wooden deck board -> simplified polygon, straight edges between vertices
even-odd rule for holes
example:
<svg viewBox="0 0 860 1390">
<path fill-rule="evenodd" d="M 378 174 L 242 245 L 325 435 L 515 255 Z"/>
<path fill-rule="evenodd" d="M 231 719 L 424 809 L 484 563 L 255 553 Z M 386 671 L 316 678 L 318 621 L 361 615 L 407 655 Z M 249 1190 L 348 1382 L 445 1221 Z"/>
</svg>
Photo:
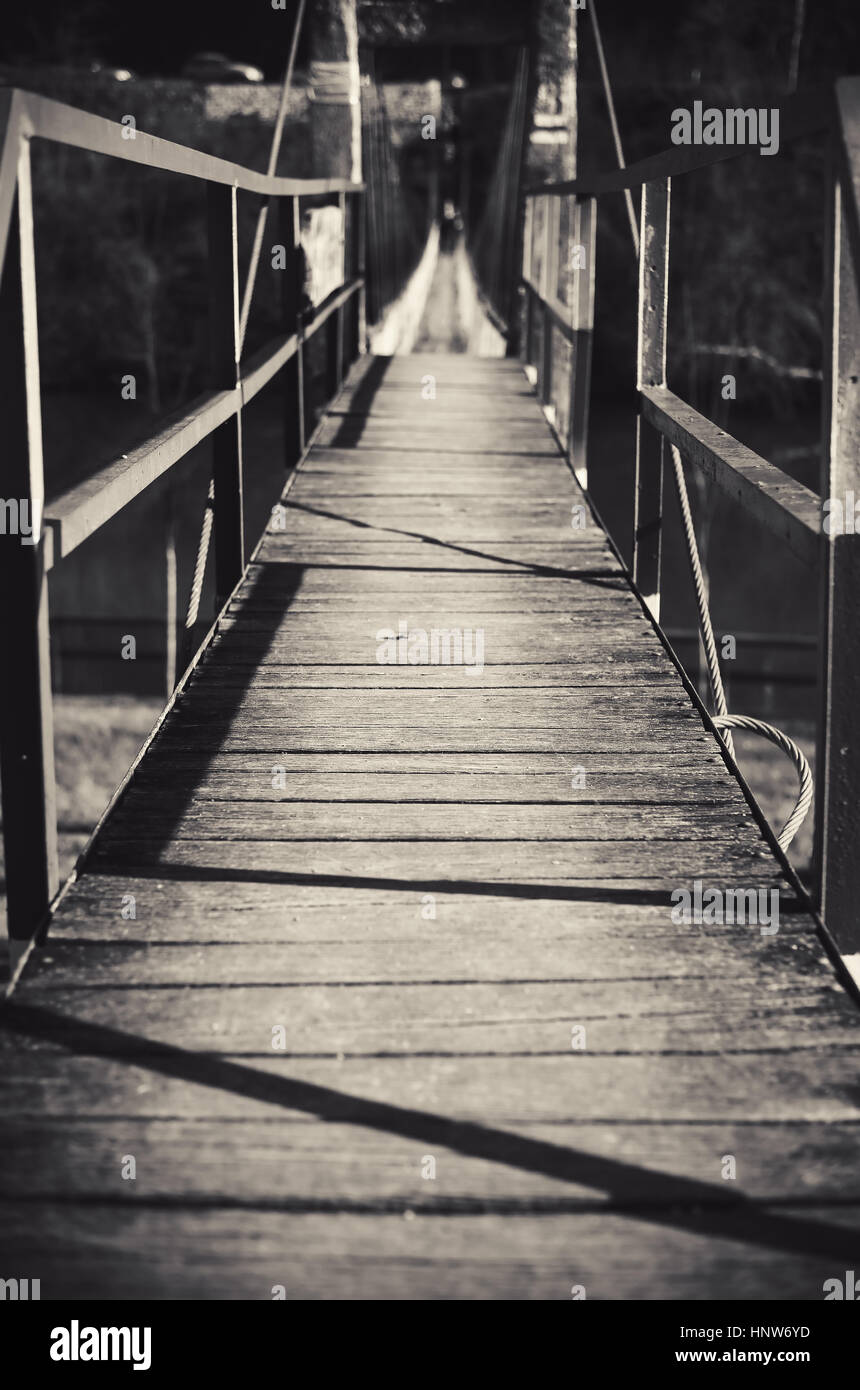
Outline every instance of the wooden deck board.
<svg viewBox="0 0 860 1390">
<path fill-rule="evenodd" d="M 567 1298 L 576 1283 L 592 1298 L 820 1298 L 822 1281 L 850 1266 L 859 1244 L 860 1013 L 840 984 L 817 936 L 594 518 L 571 525 L 580 496 L 521 371 L 511 362 L 430 355 L 359 363 L 284 500 L 283 529 L 271 529 L 205 656 L 131 781 L 6 1010 L 0 1035 L 0 1100 L 8 1122 L 0 1157 L 0 1213 L 8 1258 L 41 1274 L 43 1297 L 269 1298 L 276 1283 L 292 1298 Z M 673 922 L 670 894 L 699 880 L 712 887 L 779 891 L 780 928 Z M 380 632 L 415 628 L 482 631 L 481 663 L 380 662 Z M 136 1180 L 119 1175 L 124 1154 L 136 1156 Z M 737 1178 L 721 1177 L 725 1155 L 736 1157 Z"/>
<path fill-rule="evenodd" d="M 33 1200 L 32 1172 L 44 1174 L 37 1196 L 40 1201 L 76 1196 L 89 1200 L 122 1199 L 125 1186 L 114 1160 L 125 1144 L 140 1160 L 139 1194 L 151 1200 L 216 1206 L 224 1201 L 282 1209 L 318 1204 L 431 1211 L 439 1203 L 432 1180 L 420 1180 L 420 1145 L 357 1126 L 307 1123 L 285 1115 L 276 1119 L 230 1123 L 208 1119 L 98 1117 L 49 1122 L 11 1119 L 3 1135 L 7 1159 L 6 1195 Z M 714 1155 L 723 1143 L 729 1152 L 745 1151 L 748 1160 L 737 1177 L 738 1188 L 748 1197 L 774 1201 L 791 1199 L 799 1166 L 809 1173 L 809 1198 L 821 1201 L 849 1192 L 860 1202 L 853 1148 L 858 1137 L 855 1124 L 835 1122 L 823 1142 L 817 1124 L 660 1123 L 519 1124 L 516 1131 L 524 1137 L 596 1154 L 609 1153 L 630 1164 L 627 1198 L 652 1198 L 660 1183 L 666 1200 L 675 1196 L 674 1180 L 714 1176 Z M 443 1146 L 439 1159 L 448 1204 L 466 1209 L 507 1202 L 516 1207 L 552 1202 L 569 1208 L 612 1207 L 612 1193 L 588 1184 L 467 1156 Z M 646 1151 L 650 1161 L 640 1178 L 635 1169 Z"/>
<path fill-rule="evenodd" d="M 433 1217 L 399 1201 L 394 1210 L 283 1212 L 221 1205 L 200 1210 L 159 1204 L 148 1210 L 126 1200 L 118 1205 L 44 1202 L 0 1210 L 10 1260 L 59 1265 L 53 1284 L 59 1298 L 102 1298 L 106 1282 L 113 1298 L 271 1299 L 277 1286 L 288 1300 L 417 1300 L 494 1298 L 570 1301 L 572 1288 L 585 1288 L 590 1299 L 818 1299 L 834 1267 L 834 1256 L 803 1248 L 825 1227 L 850 1267 L 851 1238 L 860 1220 L 859 1207 L 810 1206 L 799 1215 L 784 1206 L 762 1207 L 745 1224 L 760 1236 L 757 1244 L 737 1232 L 740 1218 L 722 1210 L 711 1220 L 706 1213 L 668 1227 L 659 1215 L 639 1216 L 637 1212 L 523 1213 L 512 1220 L 510 1209 Z M 780 1245 L 793 1243 L 802 1248 L 785 1251 Z M 185 1240 L 176 1239 L 180 1221 Z"/>
</svg>

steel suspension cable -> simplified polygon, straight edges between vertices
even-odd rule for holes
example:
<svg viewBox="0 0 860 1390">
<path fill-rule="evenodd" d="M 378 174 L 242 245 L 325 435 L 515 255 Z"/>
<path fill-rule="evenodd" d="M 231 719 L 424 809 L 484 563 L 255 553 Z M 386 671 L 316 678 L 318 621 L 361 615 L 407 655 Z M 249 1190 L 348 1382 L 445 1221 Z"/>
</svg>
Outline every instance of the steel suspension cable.
<svg viewBox="0 0 860 1390">
<path fill-rule="evenodd" d="M 307 0 L 299 0 L 298 6 L 276 120 L 266 174 L 270 177 L 275 174 L 285 122 L 299 38 Z M 270 203 L 270 198 L 265 198 L 258 213 L 247 279 L 241 308 L 240 319 L 238 351 L 241 356 L 247 326 Z"/>
<path fill-rule="evenodd" d="M 518 208 L 518 168 L 525 109 L 527 78 L 527 66 L 524 53 L 519 60 L 512 88 L 508 109 L 483 211 L 471 244 L 472 259 L 482 283 L 481 287 L 495 310 L 502 315 L 503 290 L 510 276 L 516 274 L 518 268 L 511 264 L 512 250 L 515 244 L 514 226 Z"/>
<path fill-rule="evenodd" d="M 735 762 L 734 744 L 730 731 L 734 728 L 754 733 L 767 739 L 782 750 L 793 762 L 798 778 L 798 791 L 792 811 L 776 838 L 781 850 L 786 851 L 806 818 L 814 796 L 814 782 L 808 761 L 797 743 L 782 731 L 765 721 L 749 716 L 729 714 L 709 608 L 708 596 L 701 563 L 681 454 L 676 445 L 670 445 L 674 476 L 681 514 L 687 552 L 694 588 L 700 629 L 714 708 L 712 723 L 719 732 L 728 753 Z M 602 78 L 619 167 L 626 167 L 594 1 L 590 0 L 589 6 Z M 637 262 L 639 257 L 639 235 L 634 216 L 632 198 L 628 189 L 627 198 L 632 239 Z"/>
<path fill-rule="evenodd" d="M 596 0 L 589 0 L 589 9 L 592 28 L 611 129 L 619 168 L 623 170 L 626 166 L 614 102 L 596 9 Z M 639 253 L 639 234 L 631 190 L 626 189 L 625 198 L 632 239 L 637 258 Z"/>
<path fill-rule="evenodd" d="M 214 518 L 214 478 L 210 478 L 184 625 L 187 642 L 198 618 Z M 285 122 L 299 38 L 307 0 L 299 0 L 268 162 L 267 173 L 270 177 L 275 173 Z M 259 211 L 240 317 L 237 357 L 241 357 L 268 213 L 270 200 L 266 197 Z"/>
</svg>

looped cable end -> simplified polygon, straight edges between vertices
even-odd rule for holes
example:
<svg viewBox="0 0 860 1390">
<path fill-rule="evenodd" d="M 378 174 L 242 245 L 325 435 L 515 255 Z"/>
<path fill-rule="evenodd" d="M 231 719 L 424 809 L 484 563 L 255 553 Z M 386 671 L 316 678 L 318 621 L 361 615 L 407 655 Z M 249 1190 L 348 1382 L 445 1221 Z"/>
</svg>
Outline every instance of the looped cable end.
<svg viewBox="0 0 860 1390">
<path fill-rule="evenodd" d="M 786 733 L 763 721 L 749 716 L 737 715 L 715 715 L 712 720 L 717 729 L 737 728 L 758 734 L 776 745 L 792 760 L 798 775 L 799 789 L 795 805 L 777 838 L 780 849 L 786 851 L 806 818 L 813 799 L 814 785 L 811 769 L 807 759 L 801 748 Z"/>
</svg>

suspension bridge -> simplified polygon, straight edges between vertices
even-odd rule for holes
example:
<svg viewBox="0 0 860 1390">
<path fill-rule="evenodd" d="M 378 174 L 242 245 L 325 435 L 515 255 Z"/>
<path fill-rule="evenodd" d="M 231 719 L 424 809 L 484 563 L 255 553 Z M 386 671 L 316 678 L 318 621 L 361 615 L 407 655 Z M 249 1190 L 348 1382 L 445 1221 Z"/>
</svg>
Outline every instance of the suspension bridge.
<svg viewBox="0 0 860 1390">
<path fill-rule="evenodd" d="M 0 1017 L 4 1135 L 0 1158 L 2 1277 L 40 1280 L 42 1298 L 821 1298 L 824 1281 L 856 1266 L 858 1248 L 856 915 L 857 649 L 844 624 L 856 600 L 856 537 L 822 534 L 819 499 L 674 397 L 665 380 L 670 178 L 744 150 L 681 148 L 585 184 L 546 185 L 526 192 L 524 235 L 509 221 L 473 252 L 487 308 L 519 356 L 366 354 L 366 297 L 380 223 L 362 215 L 365 185 L 255 173 L 150 136 L 118 141 L 115 123 L 16 91 L 6 95 L 0 197 L 7 490 L 41 505 L 38 354 L 29 159 L 32 140 L 56 141 L 197 179 L 208 191 L 212 387 L 204 399 L 138 449 L 47 504 L 38 545 L 2 544 L 4 672 L 0 684 L 4 834 L 14 984 Z M 213 479 L 190 616 L 211 536 L 218 611 L 68 882 L 57 883 L 46 575 L 203 438 L 212 437 Z M 825 575 L 824 738 L 818 764 L 819 895 L 807 893 L 737 770 L 716 668 L 713 712 L 703 706 L 658 626 L 663 449 L 682 491 L 691 468 L 740 501 L 773 539 Z M 589 499 L 587 427 L 597 210 L 602 196 L 641 192 L 635 563 L 627 570 Z M 835 172 L 832 219 L 829 488 L 840 494 L 855 477 L 860 85 L 851 80 L 825 101 L 785 108 L 782 135 L 829 131 Z M 343 215 L 343 281 L 309 312 L 286 276 L 281 335 L 245 361 L 236 250 L 238 197 L 260 197 L 290 255 L 298 249 L 302 199 L 328 200 Z M 267 530 L 246 554 L 242 509 L 242 411 L 276 377 L 284 386 L 287 480 Z M 327 406 L 314 426 L 304 388 L 314 345 L 322 346 Z M 525 103 L 520 80 L 504 140 L 512 150 Z M 428 661 L 415 634 L 442 633 L 441 659 Z M 585 273 L 567 274 L 569 243 L 585 247 Z M 701 904 L 744 904 L 740 921 Z M 496 186 L 498 210 L 521 202 Z"/>
</svg>

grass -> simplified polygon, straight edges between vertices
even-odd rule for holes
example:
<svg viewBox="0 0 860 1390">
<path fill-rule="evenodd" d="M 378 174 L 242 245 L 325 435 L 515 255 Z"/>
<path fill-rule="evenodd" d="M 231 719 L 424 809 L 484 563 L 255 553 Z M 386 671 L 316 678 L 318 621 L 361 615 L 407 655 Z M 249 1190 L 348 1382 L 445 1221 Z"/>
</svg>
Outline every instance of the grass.
<svg viewBox="0 0 860 1390">
<path fill-rule="evenodd" d="M 58 839 L 61 882 L 67 878 L 106 806 L 145 739 L 162 708 L 160 701 L 121 696 L 57 696 L 54 701 Z M 5 895 L 3 891 L 0 901 L 5 912 Z"/>
</svg>

